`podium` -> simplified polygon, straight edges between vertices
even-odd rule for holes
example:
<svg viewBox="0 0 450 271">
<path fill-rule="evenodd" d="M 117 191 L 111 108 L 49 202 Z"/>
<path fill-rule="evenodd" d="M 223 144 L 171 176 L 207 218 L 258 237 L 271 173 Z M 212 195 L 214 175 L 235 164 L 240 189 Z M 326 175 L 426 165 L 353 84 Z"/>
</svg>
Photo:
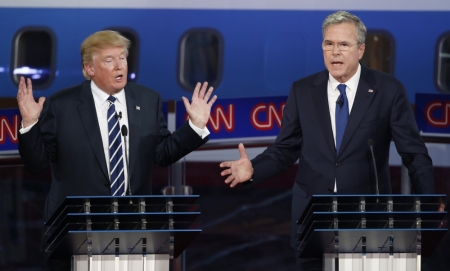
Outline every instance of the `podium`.
<svg viewBox="0 0 450 271">
<path fill-rule="evenodd" d="M 445 194 L 434 194 L 432 195 L 314 195 L 299 220 L 300 258 L 322 258 L 324 270 L 363 270 L 367 271 L 384 270 L 421 270 L 421 257 L 430 255 L 447 231 L 446 211 L 438 212 L 440 205 L 445 203 Z"/>
<path fill-rule="evenodd" d="M 196 195 L 182 195 L 158 196 L 125 196 L 119 197 L 103 196 L 81 197 L 67 197 L 50 219 L 45 223 L 44 240 L 44 246 L 47 259 L 57 258 L 72 259 L 72 270 L 77 271 L 117 270 L 138 271 L 167 271 L 171 269 L 172 259 L 177 258 L 200 233 L 199 224 L 196 220 L 200 214 L 196 201 L 200 198 Z"/>
</svg>

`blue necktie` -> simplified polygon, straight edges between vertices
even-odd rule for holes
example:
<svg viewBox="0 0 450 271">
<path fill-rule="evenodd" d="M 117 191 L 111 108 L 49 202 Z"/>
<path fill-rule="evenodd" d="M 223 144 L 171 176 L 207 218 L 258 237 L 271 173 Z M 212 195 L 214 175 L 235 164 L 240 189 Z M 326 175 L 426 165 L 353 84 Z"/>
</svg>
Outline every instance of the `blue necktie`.
<svg viewBox="0 0 450 271">
<path fill-rule="evenodd" d="M 108 117 L 108 124 L 109 152 L 110 160 L 109 158 L 110 168 L 111 194 L 113 196 L 123 196 L 125 192 L 124 171 L 124 167 L 122 149 L 122 143 L 119 124 L 119 118 L 116 112 L 114 102 L 116 101 L 116 97 L 110 96 L 108 98 L 109 105 L 107 119 Z"/>
<path fill-rule="evenodd" d="M 349 115 L 349 111 L 348 100 L 346 94 L 346 86 L 345 84 L 341 84 L 337 87 L 340 92 L 340 96 L 339 96 L 337 101 L 336 102 L 336 112 L 335 116 L 336 130 L 336 154 L 338 153 L 344 133 L 348 119 Z"/>
</svg>

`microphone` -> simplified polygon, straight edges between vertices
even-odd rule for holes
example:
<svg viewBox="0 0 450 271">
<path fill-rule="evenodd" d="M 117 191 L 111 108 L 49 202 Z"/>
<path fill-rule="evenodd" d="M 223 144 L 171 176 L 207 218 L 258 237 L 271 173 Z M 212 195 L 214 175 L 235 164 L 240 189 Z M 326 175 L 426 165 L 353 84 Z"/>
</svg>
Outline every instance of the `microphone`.
<svg viewBox="0 0 450 271">
<path fill-rule="evenodd" d="M 121 111 L 118 113 L 116 113 L 116 118 L 120 119 L 118 120 L 122 119 L 122 112 Z"/>
<path fill-rule="evenodd" d="M 128 149 L 126 137 L 128 136 L 128 130 L 126 125 L 122 125 L 121 129 L 121 133 L 124 138 L 125 159 L 125 160 L 127 171 L 127 177 L 128 189 L 128 193 L 131 197 L 131 185 L 129 175 L 130 175 L 129 168 L 128 153 Z M 130 198 L 130 204 L 133 204 L 132 200 Z M 121 117 L 121 113 L 120 111 L 120 115 Z"/>
<path fill-rule="evenodd" d="M 342 97 L 340 95 L 336 101 L 336 105 L 337 103 L 341 108 L 343 105 L 344 101 Z"/>
<path fill-rule="evenodd" d="M 374 168 L 375 173 L 376 189 L 376 194 L 379 195 L 378 178 L 377 171 L 376 162 L 373 149 L 374 142 L 373 141 L 370 137 L 368 140 L 368 144 L 371 152 Z M 378 202 L 378 197 L 377 199 L 377 204 Z"/>
</svg>

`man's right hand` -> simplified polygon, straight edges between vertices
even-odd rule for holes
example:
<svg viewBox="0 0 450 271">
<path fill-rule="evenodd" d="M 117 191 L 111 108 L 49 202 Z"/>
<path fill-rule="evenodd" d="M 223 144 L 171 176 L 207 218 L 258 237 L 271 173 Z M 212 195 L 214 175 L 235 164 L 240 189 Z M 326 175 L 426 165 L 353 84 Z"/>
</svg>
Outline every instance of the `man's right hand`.
<svg viewBox="0 0 450 271">
<path fill-rule="evenodd" d="M 254 172 L 251 161 L 249 160 L 247 155 L 245 151 L 244 145 L 240 142 L 239 147 L 240 158 L 239 160 L 222 162 L 220 165 L 221 168 L 228 168 L 221 172 L 221 176 L 228 176 L 225 181 L 226 184 L 230 184 L 230 187 L 233 187 L 240 183 L 246 182 L 246 181 L 250 180 Z"/>
<path fill-rule="evenodd" d="M 46 97 L 40 97 L 38 102 L 36 102 L 33 96 L 32 85 L 31 79 L 28 78 L 26 83 L 24 77 L 21 77 L 18 89 L 17 99 L 20 112 L 22 119 L 22 123 L 23 129 L 35 123 L 38 119 L 42 111 L 44 102 Z"/>
</svg>

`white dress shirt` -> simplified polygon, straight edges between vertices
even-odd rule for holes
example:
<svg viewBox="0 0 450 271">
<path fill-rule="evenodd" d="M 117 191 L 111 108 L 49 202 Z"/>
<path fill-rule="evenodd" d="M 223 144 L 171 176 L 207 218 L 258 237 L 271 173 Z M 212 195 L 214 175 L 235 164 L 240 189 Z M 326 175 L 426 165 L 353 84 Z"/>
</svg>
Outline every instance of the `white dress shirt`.
<svg viewBox="0 0 450 271">
<path fill-rule="evenodd" d="M 91 90 L 93 95 L 95 107 L 97 115 L 103 146 L 108 172 L 110 177 L 109 148 L 109 143 L 107 115 L 109 104 L 107 100 L 110 95 L 103 91 L 91 80 Z M 119 120 L 119 127 L 122 127 L 124 124 L 128 129 L 128 116 L 127 112 L 125 92 L 122 89 L 118 94 L 113 95 L 116 99 L 115 104 L 114 102 L 116 113 L 122 116 Z M 122 134 L 121 138 L 122 142 L 122 153 L 127 155 L 123 162 L 124 169 L 125 187 L 125 193 L 128 194 L 128 172 L 129 150 L 129 135 L 126 135 L 126 140 Z"/>
<path fill-rule="evenodd" d="M 340 94 L 339 90 L 336 88 L 340 84 L 346 84 L 346 93 L 348 101 L 349 111 L 349 115 L 350 117 L 352 107 L 354 102 L 359 81 L 361 73 L 361 67 L 359 64 L 357 71 L 347 82 L 343 83 L 338 82 L 330 73 L 329 77 L 327 89 L 327 93 L 329 106 L 329 110 L 332 128 L 335 145 L 336 145 L 336 122 L 335 120 L 336 102 Z M 335 180 L 335 185 L 334 192 L 337 193 L 337 186 Z"/>
</svg>

